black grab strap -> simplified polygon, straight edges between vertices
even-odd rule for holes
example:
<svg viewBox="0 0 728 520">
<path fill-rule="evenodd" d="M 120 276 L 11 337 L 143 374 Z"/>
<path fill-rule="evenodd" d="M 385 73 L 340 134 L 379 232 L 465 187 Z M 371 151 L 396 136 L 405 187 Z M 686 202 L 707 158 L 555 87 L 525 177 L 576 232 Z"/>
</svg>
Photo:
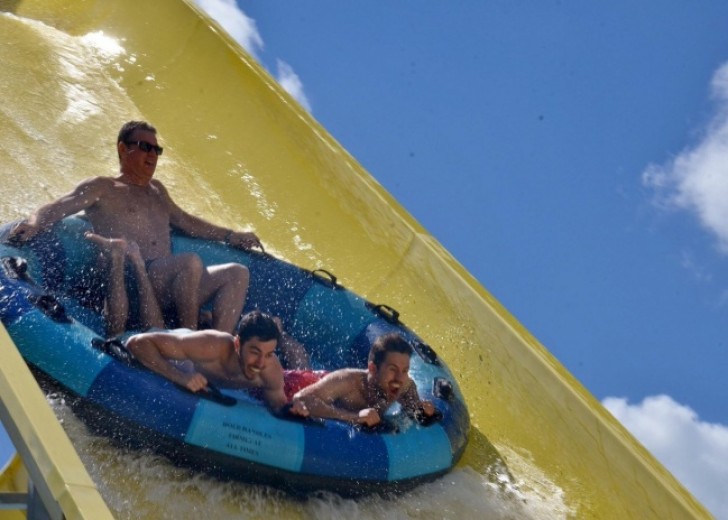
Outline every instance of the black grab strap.
<svg viewBox="0 0 728 520">
<path fill-rule="evenodd" d="M 7 256 L 1 258 L 1 264 L 7 277 L 13 279 L 35 284 L 35 281 L 30 276 L 28 269 L 28 264 L 26 259 L 21 257 Z"/>
<path fill-rule="evenodd" d="M 421 425 L 426 427 L 440 421 L 443 417 L 442 411 L 435 409 L 432 415 L 427 416 L 422 408 L 418 408 L 413 414 L 413 418 Z"/>
<path fill-rule="evenodd" d="M 105 340 L 101 338 L 94 338 L 92 341 L 92 346 L 126 365 L 134 368 L 146 370 L 151 372 L 151 370 L 138 361 L 119 338 L 111 338 Z M 207 388 L 197 392 L 193 392 L 187 388 L 179 384 L 173 383 L 177 387 L 198 397 L 226 406 L 234 406 L 238 401 L 233 397 L 222 393 L 215 385 L 208 383 Z"/>
</svg>

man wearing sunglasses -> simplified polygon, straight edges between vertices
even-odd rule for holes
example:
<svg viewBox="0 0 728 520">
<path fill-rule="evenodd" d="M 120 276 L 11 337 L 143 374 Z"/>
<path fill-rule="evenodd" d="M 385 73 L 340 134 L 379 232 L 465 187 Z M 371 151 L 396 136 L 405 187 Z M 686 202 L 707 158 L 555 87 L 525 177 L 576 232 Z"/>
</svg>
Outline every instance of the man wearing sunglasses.
<svg viewBox="0 0 728 520">
<path fill-rule="evenodd" d="M 212 327 L 225 332 L 232 333 L 243 308 L 249 281 L 249 272 L 245 266 L 235 263 L 205 267 L 198 255 L 190 253 L 174 255 L 171 248 L 171 232 L 173 228 L 188 236 L 224 242 L 239 249 L 263 248 L 255 233 L 234 231 L 208 222 L 184 211 L 172 199 L 162 183 L 153 178 L 159 157 L 164 151 L 157 141 L 155 128 L 145 121 L 129 121 L 121 129 L 116 143 L 120 164 L 120 174 L 115 177 L 94 177 L 81 182 L 73 191 L 42 207 L 13 229 L 8 238 L 22 243 L 67 216 L 84 211 L 97 235 L 112 239 L 123 239 L 130 243 L 136 243 L 146 264 L 148 276 L 159 304 L 168 318 L 167 325 L 193 329 L 198 329 L 201 305 L 212 301 Z"/>
</svg>

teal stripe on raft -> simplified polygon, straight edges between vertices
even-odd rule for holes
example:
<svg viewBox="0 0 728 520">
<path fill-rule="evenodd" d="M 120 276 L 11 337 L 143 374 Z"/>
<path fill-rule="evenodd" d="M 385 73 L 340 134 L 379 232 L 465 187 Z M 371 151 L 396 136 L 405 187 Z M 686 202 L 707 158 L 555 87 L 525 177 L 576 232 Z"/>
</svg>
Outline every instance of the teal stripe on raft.
<svg viewBox="0 0 728 520">
<path fill-rule="evenodd" d="M 235 407 L 226 407 L 207 401 L 201 400 L 195 412 L 185 440 L 191 444 L 278 468 L 296 472 L 300 471 L 304 455 L 304 431 L 300 424 L 275 418 L 261 405 L 239 402 Z"/>
<path fill-rule="evenodd" d="M 329 369 L 338 368 L 337 361 L 346 360 L 352 342 L 366 326 L 377 318 L 365 305 L 365 300 L 345 289 L 333 290 L 315 282 L 300 303 L 294 321 L 290 326 L 290 333 L 305 345 L 312 357 L 313 362 Z"/>
<path fill-rule="evenodd" d="M 388 480 L 393 481 L 449 470 L 453 463 L 452 456 L 452 450 L 448 436 L 440 425 L 436 424 L 428 427 L 419 427 L 413 426 L 404 433 L 383 436 L 389 455 L 389 467 Z"/>
<path fill-rule="evenodd" d="M 66 219 L 58 226 L 56 234 L 62 246 L 65 256 L 65 263 L 63 270 L 65 274 L 64 279 L 64 286 L 68 288 L 74 287 L 78 282 L 77 278 L 91 266 L 95 266 L 98 253 L 96 247 L 89 241 L 83 237 L 84 233 L 92 229 L 90 223 L 77 217 L 76 219 Z"/>
<path fill-rule="evenodd" d="M 429 389 L 422 388 L 419 385 L 427 383 L 428 384 L 438 377 L 452 377 L 442 367 L 426 363 L 415 353 L 413 353 L 410 363 L 410 369 L 409 374 L 412 379 L 418 384 L 418 389 L 421 392 Z"/>
<path fill-rule="evenodd" d="M 36 366 L 79 395 L 86 396 L 90 387 L 99 373 L 112 359 L 92 347 L 92 339 L 98 337 L 93 331 L 75 323 L 57 323 L 38 310 L 33 310 L 8 326 L 8 331 L 26 361 Z"/>
</svg>

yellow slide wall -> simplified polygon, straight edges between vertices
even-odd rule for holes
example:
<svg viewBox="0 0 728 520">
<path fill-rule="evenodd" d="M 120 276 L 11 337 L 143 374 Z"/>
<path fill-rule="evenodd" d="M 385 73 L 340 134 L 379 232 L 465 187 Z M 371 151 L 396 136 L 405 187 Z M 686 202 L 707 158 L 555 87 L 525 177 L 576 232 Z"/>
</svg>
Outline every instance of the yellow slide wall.
<svg viewBox="0 0 728 520">
<path fill-rule="evenodd" d="M 631 519 L 710 518 L 709 514 L 428 232 L 421 227 L 310 115 L 298 106 L 253 59 L 189 2 L 178 0 L 64 0 L 0 0 L 0 91 L 4 97 L 0 103 L 0 178 L 3 186 L 0 221 L 5 222 L 26 216 L 37 206 L 70 190 L 77 182 L 91 175 L 113 175 L 117 170 L 114 139 L 123 121 L 142 117 L 156 126 L 165 151 L 156 173 L 186 210 L 224 225 L 255 229 L 269 251 L 306 268 L 324 268 L 336 274 L 343 284 L 372 301 L 396 307 L 404 321 L 438 351 L 457 376 L 472 414 L 472 439 L 460 464 L 483 474 L 492 457 L 487 439 L 498 448 L 515 477 L 529 481 L 512 462 L 523 458 L 561 489 L 571 517 L 582 519 Z"/>
</svg>

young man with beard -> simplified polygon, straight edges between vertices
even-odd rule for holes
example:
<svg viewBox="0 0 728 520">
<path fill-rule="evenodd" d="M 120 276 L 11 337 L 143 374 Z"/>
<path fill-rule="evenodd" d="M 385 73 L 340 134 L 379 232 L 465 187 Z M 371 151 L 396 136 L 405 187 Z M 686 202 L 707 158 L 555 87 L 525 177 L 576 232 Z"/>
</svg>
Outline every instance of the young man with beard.
<svg viewBox="0 0 728 520">
<path fill-rule="evenodd" d="M 316 417 L 336 419 L 364 425 L 370 427 L 378 424 L 387 408 L 397 400 L 406 412 L 420 411 L 429 417 L 435 414 L 434 405 L 429 401 L 421 401 L 416 386 L 408 374 L 413 347 L 397 333 L 380 336 L 372 346 L 369 355 L 367 369 L 346 368 L 329 373 L 317 382 L 297 392 L 291 402 L 295 405 L 304 405 L 310 417 Z"/>
<path fill-rule="evenodd" d="M 134 335 L 126 341 L 126 348 L 146 367 L 193 392 L 205 389 L 210 383 L 222 388 L 248 389 L 259 395 L 272 411 L 279 412 L 289 403 L 284 390 L 284 379 L 283 370 L 276 354 L 276 350 L 281 339 L 281 332 L 273 318 L 259 311 L 252 311 L 241 318 L 233 335 L 215 330 L 192 331 L 181 334 L 177 332 L 151 332 Z M 297 403 L 290 407 L 289 413 L 306 417 L 308 413 L 304 403 Z"/>
</svg>

